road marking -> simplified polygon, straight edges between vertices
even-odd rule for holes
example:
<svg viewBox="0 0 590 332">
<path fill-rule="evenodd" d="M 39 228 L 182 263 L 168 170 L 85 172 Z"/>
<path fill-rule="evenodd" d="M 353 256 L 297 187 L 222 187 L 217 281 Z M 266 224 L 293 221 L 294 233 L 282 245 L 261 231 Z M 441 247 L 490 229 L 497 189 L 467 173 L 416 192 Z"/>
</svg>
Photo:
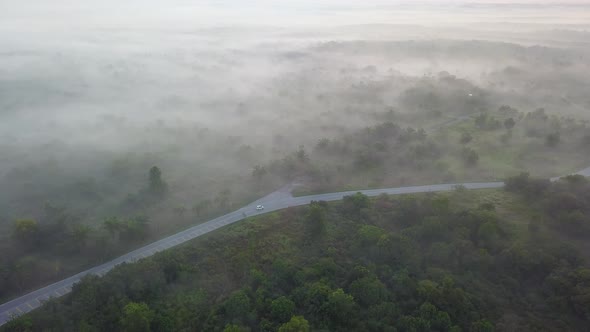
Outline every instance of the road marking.
<svg viewBox="0 0 590 332">
<path fill-rule="evenodd" d="M 30 309 L 34 309 L 34 307 L 29 303 L 27 303 L 27 305 Z"/>
<path fill-rule="evenodd" d="M 40 298 L 36 298 L 32 301 L 36 301 L 39 303 L 36 305 L 40 305 L 43 303 L 38 299 Z"/>
<path fill-rule="evenodd" d="M 20 309 L 21 308 L 17 306 L 15 309 L 20 313 L 24 313 L 24 311 Z"/>
<path fill-rule="evenodd" d="M 56 290 L 55 289 L 54 294 L 58 294 L 56 295 L 61 296 L 63 295 L 60 293 Z"/>
</svg>

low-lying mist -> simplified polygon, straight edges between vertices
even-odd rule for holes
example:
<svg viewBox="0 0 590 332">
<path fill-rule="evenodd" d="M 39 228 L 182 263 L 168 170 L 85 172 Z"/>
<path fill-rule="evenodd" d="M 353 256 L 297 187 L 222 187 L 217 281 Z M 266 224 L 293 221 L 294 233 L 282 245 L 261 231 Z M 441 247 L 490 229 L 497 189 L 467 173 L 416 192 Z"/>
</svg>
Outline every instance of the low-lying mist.
<svg viewBox="0 0 590 332">
<path fill-rule="evenodd" d="M 0 225 L 8 238 L 16 218 L 44 219 L 48 204 L 68 209 L 78 222 L 98 229 L 105 218 L 118 215 L 148 214 L 156 234 L 168 233 L 194 221 L 183 209 L 198 211 L 207 202 L 221 202 L 211 215 L 231 210 L 290 181 L 298 172 L 272 173 L 277 162 L 307 153 L 321 164 L 314 174 L 347 165 L 347 153 L 334 157 L 316 146 L 329 140 L 355 141 L 363 130 L 391 122 L 429 135 L 443 123 L 502 109 L 517 110 L 522 115 L 543 108 L 542 115 L 587 121 L 590 108 L 590 56 L 588 7 L 581 3 L 544 5 L 443 2 L 412 3 L 379 1 L 369 4 L 301 1 L 296 4 L 257 1 L 244 5 L 235 1 L 213 2 L 106 2 L 96 5 L 62 0 L 46 4 L 0 0 Z M 148 180 L 148 170 L 157 164 L 170 190 L 163 207 L 135 206 Z M 426 167 L 418 181 L 440 181 L 463 178 L 455 174 L 450 178 L 447 164 L 442 172 Z M 412 184 L 414 177 L 404 178 L 385 175 L 374 185 Z M 339 186 L 363 186 L 372 181 L 353 181 L 353 175 L 336 180 Z M 576 124 L 574 142 L 587 129 Z M 274 177 L 259 181 L 269 168 Z M 474 171 L 470 176 L 491 175 Z M 395 158 L 383 158 L 392 164 Z M 452 153 L 443 149 L 437 154 Z"/>
</svg>

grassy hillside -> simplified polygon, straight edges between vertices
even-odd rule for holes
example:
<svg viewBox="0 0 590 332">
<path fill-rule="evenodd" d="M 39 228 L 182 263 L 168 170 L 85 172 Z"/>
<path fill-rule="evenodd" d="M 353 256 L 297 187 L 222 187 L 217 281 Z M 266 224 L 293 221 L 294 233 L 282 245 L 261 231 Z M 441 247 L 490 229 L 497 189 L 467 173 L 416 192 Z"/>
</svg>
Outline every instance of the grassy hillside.
<svg viewBox="0 0 590 332">
<path fill-rule="evenodd" d="M 4 326 L 1 331 L 60 330 L 93 331 L 117 330 L 136 331 L 436 331 L 583 331 L 590 322 L 590 276 L 582 239 L 589 235 L 590 184 L 582 177 L 571 177 L 554 184 L 522 175 L 508 181 L 507 190 L 466 191 L 459 189 L 451 193 L 369 198 L 358 194 L 333 204 L 315 202 L 306 207 L 286 209 L 222 229 L 199 239 L 131 265 L 120 266 L 102 278 L 89 277 L 75 287 L 72 293 Z"/>
</svg>

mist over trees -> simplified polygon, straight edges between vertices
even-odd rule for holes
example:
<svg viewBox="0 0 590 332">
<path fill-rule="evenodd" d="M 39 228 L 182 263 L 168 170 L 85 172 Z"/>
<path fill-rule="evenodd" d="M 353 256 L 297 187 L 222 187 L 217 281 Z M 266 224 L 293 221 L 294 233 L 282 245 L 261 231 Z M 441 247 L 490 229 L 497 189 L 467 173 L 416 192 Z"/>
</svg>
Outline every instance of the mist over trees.
<svg viewBox="0 0 590 332">
<path fill-rule="evenodd" d="M 89 3 L 65 0 L 42 3 L 31 0 L 0 0 L 0 267 L 0 300 L 5 300 L 96 265 L 156 239 L 239 208 L 287 184 L 298 183 L 294 195 L 370 188 L 471 181 L 498 181 L 510 177 L 508 188 L 543 211 L 545 225 L 530 224 L 531 230 L 551 226 L 569 237 L 587 233 L 584 222 L 587 215 L 584 180 L 572 178 L 553 186 L 536 177 L 550 178 L 590 167 L 590 28 L 587 5 L 521 1 L 518 5 L 462 2 L 402 3 L 380 0 L 361 1 L 343 0 L 277 2 L 269 0 L 209 2 L 143 1 Z M 335 329 L 344 328 L 359 306 L 370 307 L 381 301 L 382 284 L 362 272 L 353 285 L 314 286 L 331 308 L 322 313 L 332 318 Z M 266 315 L 278 323 L 271 328 L 281 331 L 306 330 L 318 323 L 317 317 L 302 316 L 296 309 L 301 303 L 283 293 L 265 305 Z M 116 323 L 130 330 L 142 330 L 160 320 L 150 303 L 137 299 L 118 308 Z M 315 202 L 300 216 L 303 233 L 312 241 L 323 241 L 331 235 L 329 211 L 324 202 Z M 401 319 L 399 330 L 430 321 L 433 326 L 448 326 L 446 316 L 426 304 Z M 240 312 L 241 304 L 259 305 L 249 292 L 237 292 L 223 308 L 237 319 L 223 329 L 239 331 L 251 312 Z M 341 203 L 344 218 L 363 218 L 372 206 L 365 196 L 350 196 Z M 409 227 L 419 203 L 400 200 L 400 224 Z M 360 247 L 380 240 L 381 232 L 374 224 L 359 229 Z M 497 225 L 489 222 L 482 230 L 481 246 L 497 241 Z M 394 310 L 388 305 L 372 308 L 373 316 Z M 166 279 L 178 278 L 173 267 L 167 267 Z M 182 303 L 202 304 L 198 294 Z M 381 244 L 388 245 L 401 239 L 393 234 Z M 482 319 L 473 329 L 487 330 L 488 326 Z M 387 206 L 394 204 L 384 199 L 375 203 Z M 444 201 L 435 207 L 446 211 Z"/>
</svg>

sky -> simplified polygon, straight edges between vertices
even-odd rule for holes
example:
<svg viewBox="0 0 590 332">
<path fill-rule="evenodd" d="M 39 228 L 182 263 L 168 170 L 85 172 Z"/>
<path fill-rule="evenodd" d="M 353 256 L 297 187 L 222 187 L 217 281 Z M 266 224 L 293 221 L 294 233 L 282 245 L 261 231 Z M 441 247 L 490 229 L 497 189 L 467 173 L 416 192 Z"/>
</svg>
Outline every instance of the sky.
<svg viewBox="0 0 590 332">
<path fill-rule="evenodd" d="M 590 10 L 571 9 L 562 4 L 590 6 L 590 0 L 520 0 L 516 2 L 501 0 L 479 0 L 471 1 L 449 0 L 406 1 L 386 0 L 230 0 L 202 0 L 198 1 L 176 0 L 129 0 L 125 1 L 105 0 L 99 1 L 77 0 L 0 0 L 0 29 L 8 29 L 16 27 L 30 29 L 52 27 L 127 27 L 131 28 L 139 26 L 146 28 L 151 26 L 177 28 L 196 27 L 206 25 L 227 25 L 246 24 L 295 26 L 302 25 L 384 24 L 409 22 L 427 24 L 478 21 L 519 21 L 541 19 L 548 21 L 565 20 L 574 23 L 590 23 Z M 538 15 L 538 11 L 544 9 L 541 3 L 552 7 L 551 11 Z M 497 5 L 502 5 L 494 11 L 489 8 Z"/>
</svg>

